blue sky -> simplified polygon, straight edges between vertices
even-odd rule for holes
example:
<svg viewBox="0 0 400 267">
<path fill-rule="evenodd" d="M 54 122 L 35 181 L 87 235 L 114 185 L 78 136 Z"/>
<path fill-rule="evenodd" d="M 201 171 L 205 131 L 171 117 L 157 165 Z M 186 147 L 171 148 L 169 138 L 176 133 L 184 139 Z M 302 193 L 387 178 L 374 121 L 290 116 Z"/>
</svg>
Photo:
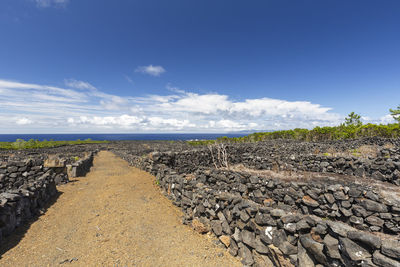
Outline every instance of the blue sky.
<svg viewBox="0 0 400 267">
<path fill-rule="evenodd" d="M 338 125 L 351 110 L 361 114 L 365 122 L 387 123 L 392 121 L 387 109 L 397 107 L 400 103 L 400 1 L 340 0 L 264 0 L 242 1 L 148 0 L 144 1 L 122 0 L 1 0 L 0 5 L 0 112 L 1 133 L 136 132 L 215 132 L 286 129 L 297 127 L 311 128 L 317 125 Z"/>
</svg>

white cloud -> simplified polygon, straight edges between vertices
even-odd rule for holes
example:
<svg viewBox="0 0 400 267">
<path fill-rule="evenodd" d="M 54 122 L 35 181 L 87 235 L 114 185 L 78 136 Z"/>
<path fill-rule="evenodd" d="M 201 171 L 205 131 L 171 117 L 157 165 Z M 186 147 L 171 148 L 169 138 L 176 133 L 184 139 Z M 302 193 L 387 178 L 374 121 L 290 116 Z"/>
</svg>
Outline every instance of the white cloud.
<svg viewBox="0 0 400 267">
<path fill-rule="evenodd" d="M 72 99 L 78 100 L 82 100 L 87 96 L 79 92 L 69 89 L 65 89 L 57 87 L 52 86 L 32 84 L 26 83 L 22 83 L 13 81 L 5 80 L 0 80 L 0 87 L 3 91 L 9 89 L 14 90 L 18 90 L 20 94 L 21 93 L 28 92 L 43 92 L 50 95 L 56 95 Z"/>
<path fill-rule="evenodd" d="M 125 127 L 135 125 L 141 122 L 141 119 L 135 116 L 132 116 L 124 114 L 125 115 L 117 116 L 107 116 L 103 117 L 97 116 L 91 117 L 85 116 L 81 116 L 77 119 L 72 118 L 68 118 L 68 123 L 77 125 L 78 124 L 90 125 L 105 126 L 113 126 L 115 125 Z"/>
<path fill-rule="evenodd" d="M 134 71 L 137 72 L 148 74 L 154 76 L 158 76 L 167 71 L 161 66 L 157 66 L 150 65 L 146 66 L 140 66 Z"/>
<path fill-rule="evenodd" d="M 331 109 L 322 107 L 318 104 L 313 104 L 309 102 L 303 101 L 296 101 L 292 102 L 284 100 L 265 98 L 259 99 L 248 99 L 243 102 L 234 103 L 232 108 L 229 112 L 246 113 L 252 116 L 270 115 L 275 116 L 280 115 L 284 117 L 299 115 L 303 115 L 312 114 L 313 116 L 326 114 Z"/>
<path fill-rule="evenodd" d="M 134 85 L 134 83 L 132 79 L 127 75 L 124 75 L 124 77 L 130 84 Z"/>
<path fill-rule="evenodd" d="M 35 1 L 37 6 L 42 8 L 53 7 L 65 7 L 69 2 L 69 0 L 33 0 Z"/>
<path fill-rule="evenodd" d="M 215 127 L 216 126 L 220 128 L 233 129 L 245 129 L 245 125 L 239 123 L 231 120 L 220 120 L 215 123 Z"/>
<path fill-rule="evenodd" d="M 396 122 L 392 116 L 393 115 L 388 114 L 376 119 L 375 119 L 368 117 L 363 116 L 361 119 L 363 123 L 367 123 L 382 124 L 387 124 L 394 123 Z"/>
<path fill-rule="evenodd" d="M 196 127 L 196 124 L 190 123 L 190 121 L 188 120 L 180 120 L 173 118 L 172 118 L 151 117 L 148 120 L 151 126 L 155 127 L 157 128 L 166 126 L 168 127 L 172 127 L 178 129 L 191 128 Z"/>
<path fill-rule="evenodd" d="M 344 116 L 333 112 L 330 108 L 306 101 L 291 101 L 267 98 L 247 99 L 233 99 L 227 95 L 215 93 L 201 94 L 184 91 L 178 88 L 167 86 L 166 90 L 174 92 L 166 95 L 129 96 L 125 97 L 104 93 L 88 82 L 73 79 L 65 80 L 66 88 L 53 86 L 2 80 L 0 78 L 0 113 L 1 133 L 20 132 L 117 132 L 221 132 L 248 130 L 272 130 L 296 128 L 312 128 L 316 126 L 339 125 L 343 120 Z M 385 123 L 393 121 L 389 114 L 379 119 L 363 118 L 365 122 Z"/>
<path fill-rule="evenodd" d="M 16 124 L 19 125 L 28 125 L 33 123 L 33 121 L 29 119 L 24 117 L 25 118 L 20 118 L 16 120 Z"/>
<path fill-rule="evenodd" d="M 195 112 L 209 114 L 215 113 L 221 111 L 228 111 L 231 104 L 226 95 L 210 94 L 200 95 L 192 93 L 188 93 L 174 101 L 167 101 L 159 105 L 164 109 L 172 111 L 191 112 Z"/>
<path fill-rule="evenodd" d="M 387 115 L 380 117 L 379 120 L 381 124 L 385 124 L 394 123 L 396 122 L 393 117 L 392 115 L 388 114 Z"/>
<path fill-rule="evenodd" d="M 97 91 L 97 90 L 94 86 L 87 82 L 77 80 L 73 79 L 65 79 L 64 82 L 67 87 L 69 87 L 84 90 L 88 90 Z"/>
<path fill-rule="evenodd" d="M 169 84 L 167 84 L 166 89 L 167 89 L 172 92 L 180 94 L 186 94 L 186 91 L 180 89 L 180 88 L 172 86 Z"/>
</svg>

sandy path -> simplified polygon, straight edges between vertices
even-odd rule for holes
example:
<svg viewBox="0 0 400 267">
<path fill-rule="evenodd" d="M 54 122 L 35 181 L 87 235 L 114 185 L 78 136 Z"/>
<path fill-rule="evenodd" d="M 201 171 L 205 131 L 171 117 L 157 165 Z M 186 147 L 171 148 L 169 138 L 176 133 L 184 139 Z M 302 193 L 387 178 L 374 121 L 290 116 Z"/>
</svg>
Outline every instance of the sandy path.
<svg viewBox="0 0 400 267">
<path fill-rule="evenodd" d="M 180 220 L 181 212 L 164 197 L 153 183 L 154 179 L 151 175 L 130 166 L 124 161 L 109 152 L 100 152 L 96 157 L 91 172 L 84 178 L 80 178 L 71 183 L 58 187 L 62 193 L 53 205 L 36 221 L 32 223 L 28 229 L 19 229 L 16 234 L 8 238 L 7 242 L 17 244 L 5 252 L 0 259 L 0 266 L 161 266 L 241 266 L 238 259 L 232 257 L 227 251 L 216 246 L 212 241 L 211 237 L 199 235 L 187 226 L 181 224 Z M 2 246 L 1 251 L 7 250 Z"/>
</svg>

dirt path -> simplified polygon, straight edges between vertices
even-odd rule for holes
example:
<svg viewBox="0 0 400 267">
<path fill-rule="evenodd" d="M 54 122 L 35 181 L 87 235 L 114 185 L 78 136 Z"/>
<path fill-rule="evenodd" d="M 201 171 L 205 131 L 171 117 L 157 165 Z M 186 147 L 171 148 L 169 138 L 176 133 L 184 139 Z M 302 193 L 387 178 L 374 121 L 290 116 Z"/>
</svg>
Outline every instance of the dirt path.
<svg viewBox="0 0 400 267">
<path fill-rule="evenodd" d="M 58 188 L 62 193 L 53 205 L 36 221 L 24 232 L 20 229 L 17 233 L 6 239 L 8 243 L 17 243 L 14 247 L 5 252 L 0 259 L 0 266 L 147 266 L 241 266 L 239 260 L 233 257 L 225 250 L 214 245 L 211 237 L 198 234 L 189 227 L 181 224 L 180 220 L 181 212 L 164 197 L 153 183 L 154 178 L 148 174 L 135 168 L 129 166 L 126 162 L 109 152 L 100 152 L 96 157 L 91 172 L 84 178 L 77 179 L 73 182 L 62 186 Z"/>
</svg>

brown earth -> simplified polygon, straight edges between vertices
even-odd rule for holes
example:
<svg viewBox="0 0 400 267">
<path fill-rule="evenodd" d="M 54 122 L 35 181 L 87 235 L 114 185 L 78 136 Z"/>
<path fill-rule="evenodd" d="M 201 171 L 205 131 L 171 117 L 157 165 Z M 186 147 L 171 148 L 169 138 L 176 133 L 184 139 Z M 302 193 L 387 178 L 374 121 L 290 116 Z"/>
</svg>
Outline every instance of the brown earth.
<svg viewBox="0 0 400 267">
<path fill-rule="evenodd" d="M 29 226 L 19 228 L 16 233 L 6 239 L 5 244 L 0 249 L 0 266 L 148 266 L 241 266 L 239 260 L 233 257 L 223 249 L 213 243 L 215 239 L 208 235 L 201 235 L 181 223 L 180 218 L 183 214 L 165 198 L 154 183 L 154 177 L 138 169 L 129 166 L 126 162 L 109 152 L 100 152 L 96 157 L 91 171 L 85 178 L 79 178 L 68 184 L 57 187 L 62 193 L 46 212 Z"/>
</svg>

